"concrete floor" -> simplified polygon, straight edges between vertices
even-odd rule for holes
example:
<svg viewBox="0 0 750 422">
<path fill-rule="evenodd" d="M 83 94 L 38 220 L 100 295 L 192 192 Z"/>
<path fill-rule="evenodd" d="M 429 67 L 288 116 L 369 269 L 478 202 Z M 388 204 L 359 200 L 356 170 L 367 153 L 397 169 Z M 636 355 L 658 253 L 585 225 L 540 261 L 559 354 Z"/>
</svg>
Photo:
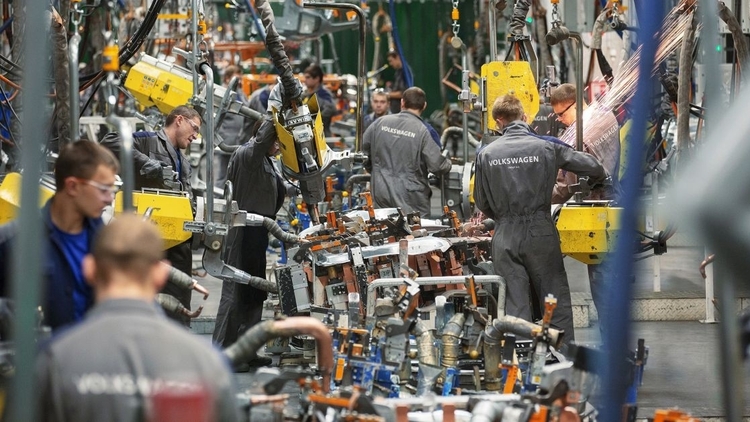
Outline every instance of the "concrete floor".
<svg viewBox="0 0 750 422">
<path fill-rule="evenodd" d="M 658 321 L 634 322 L 633 327 L 632 344 L 634 348 L 637 338 L 644 338 L 649 351 L 649 357 L 645 370 L 643 385 L 638 394 L 638 418 L 652 418 L 656 409 L 677 408 L 702 419 L 724 416 L 718 361 L 719 343 L 719 324 L 705 324 L 695 321 Z M 660 281 L 662 294 L 673 293 L 679 296 L 683 293 L 700 296 L 704 291 L 704 282 L 697 270 L 703 258 L 703 249 L 691 247 L 670 248 L 667 254 L 639 261 L 636 265 L 635 296 L 653 294 L 653 267 L 657 259 L 660 270 Z M 215 315 L 220 295 L 221 283 L 212 277 L 205 277 L 200 280 L 212 293 L 205 303 L 200 296 L 194 294 L 193 305 L 204 303 L 203 317 L 209 320 Z M 585 266 L 571 259 L 565 258 L 571 292 L 588 293 L 588 284 Z M 576 329 L 576 337 L 579 343 L 592 344 L 600 342 L 598 325 L 593 327 Z M 746 382 L 744 388 L 745 416 L 750 416 L 750 382 Z M 240 387 L 249 385 L 250 376 L 246 374 L 237 374 L 237 380 Z M 737 369 L 747 375 L 748 371 L 746 366 Z"/>
</svg>

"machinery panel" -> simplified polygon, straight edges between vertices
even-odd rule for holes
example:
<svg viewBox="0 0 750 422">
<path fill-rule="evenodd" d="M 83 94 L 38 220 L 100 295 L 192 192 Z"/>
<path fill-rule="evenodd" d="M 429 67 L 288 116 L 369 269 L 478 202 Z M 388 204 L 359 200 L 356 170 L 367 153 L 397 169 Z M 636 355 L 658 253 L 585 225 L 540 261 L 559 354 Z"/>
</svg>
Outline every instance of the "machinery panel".
<svg viewBox="0 0 750 422">
<path fill-rule="evenodd" d="M 8 173 L 4 178 L 0 184 L 0 224 L 4 224 L 16 218 L 17 211 L 20 207 L 21 182 L 22 178 L 19 173 Z M 54 194 L 54 189 L 46 186 L 40 186 L 40 207 L 44 205 Z"/>
<path fill-rule="evenodd" d="M 165 248 L 170 248 L 191 239 L 192 233 L 183 229 L 184 221 L 193 221 L 193 213 L 189 198 L 183 195 L 174 193 L 138 192 L 133 192 L 133 203 L 138 215 L 150 214 L 149 218 L 156 223 L 164 241 Z M 115 201 L 115 211 L 116 215 L 122 212 L 122 192 L 118 192 Z"/>
<path fill-rule="evenodd" d="M 192 79 L 185 77 L 178 67 L 165 62 L 161 63 L 150 57 L 142 56 L 140 61 L 129 70 L 125 83 L 125 87 L 143 107 L 155 106 L 162 112 L 166 114 L 175 108 L 188 103 L 193 94 L 193 88 Z"/>
<path fill-rule="evenodd" d="M 557 224 L 562 252 L 571 257 L 586 264 L 599 264 L 603 260 L 607 253 L 614 249 L 618 231 L 621 208 L 594 205 L 587 203 L 582 205 L 578 204 L 567 204 L 561 208 Z"/>
<path fill-rule="evenodd" d="M 491 111 L 492 103 L 500 96 L 511 93 L 515 94 L 522 103 L 529 122 L 533 120 L 539 109 L 539 96 L 530 63 L 523 61 L 514 61 L 510 62 L 500 61 L 485 63 L 481 69 L 481 77 L 486 80 L 486 88 L 487 116 L 491 115 Z M 488 117 L 487 127 L 494 130 L 496 127 L 495 121 Z"/>
</svg>

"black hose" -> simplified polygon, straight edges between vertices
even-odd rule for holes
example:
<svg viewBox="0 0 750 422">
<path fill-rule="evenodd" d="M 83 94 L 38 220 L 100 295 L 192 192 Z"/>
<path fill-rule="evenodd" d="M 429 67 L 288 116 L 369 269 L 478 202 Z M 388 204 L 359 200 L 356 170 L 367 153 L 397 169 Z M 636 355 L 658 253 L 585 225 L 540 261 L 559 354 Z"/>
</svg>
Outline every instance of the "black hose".
<svg viewBox="0 0 750 422">
<path fill-rule="evenodd" d="M 299 243 L 300 239 L 298 236 L 292 233 L 286 232 L 272 219 L 264 216 L 263 223 L 263 227 L 267 229 L 275 238 L 283 242 L 288 243 Z"/>
<path fill-rule="evenodd" d="M 358 174 L 350 177 L 345 183 L 344 190 L 350 193 L 355 183 L 362 183 L 367 182 L 371 180 L 371 174 Z"/>
<path fill-rule="evenodd" d="M 269 2 L 265 0 L 256 1 L 256 7 L 260 13 L 261 20 L 266 30 L 265 46 L 268 51 L 272 61 L 278 72 L 281 80 L 282 90 L 281 94 L 282 98 L 282 103 L 285 107 L 289 107 L 293 103 L 298 103 L 302 95 L 302 87 L 294 76 L 290 62 L 274 24 L 274 15 Z"/>
<path fill-rule="evenodd" d="M 512 17 L 510 23 L 510 30 L 511 34 L 516 35 L 523 35 L 523 30 L 526 24 L 526 16 L 528 15 L 530 8 L 530 4 L 529 0 L 517 0 L 514 7 Z"/>
<path fill-rule="evenodd" d="M 127 40 L 125 44 L 120 50 L 118 58 L 121 64 L 126 63 L 138 51 L 157 21 L 158 15 L 167 0 L 157 0 L 152 3 L 142 23 L 135 34 Z M 85 86 L 88 81 L 100 79 L 106 74 L 102 71 L 80 77 L 81 86 Z"/>
<path fill-rule="evenodd" d="M 168 276 L 168 282 L 173 284 L 178 287 L 182 289 L 188 290 L 192 290 L 193 286 L 195 282 L 191 276 L 171 266 Z"/>
</svg>

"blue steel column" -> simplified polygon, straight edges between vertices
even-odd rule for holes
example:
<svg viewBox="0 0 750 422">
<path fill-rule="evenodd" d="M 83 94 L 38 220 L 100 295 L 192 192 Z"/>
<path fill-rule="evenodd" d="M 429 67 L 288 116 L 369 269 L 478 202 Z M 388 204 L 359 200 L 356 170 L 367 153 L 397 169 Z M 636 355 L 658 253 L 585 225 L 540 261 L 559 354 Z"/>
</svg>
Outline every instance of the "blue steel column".
<svg viewBox="0 0 750 422">
<path fill-rule="evenodd" d="M 607 275 L 607 285 L 611 287 L 606 298 L 607 306 L 614 317 L 607 319 L 604 331 L 604 343 L 609 352 L 605 354 L 600 370 L 602 376 L 605 402 L 601 414 L 601 421 L 606 422 L 620 422 L 622 418 L 622 410 L 627 388 L 627 378 L 626 353 L 632 346 L 630 342 L 631 327 L 630 314 L 630 300 L 632 296 L 633 258 L 635 239 L 638 193 L 642 180 L 641 170 L 648 112 L 650 108 L 650 82 L 657 44 L 651 35 L 657 32 L 663 16 L 663 1 L 639 1 L 636 8 L 641 25 L 639 33 L 641 46 L 638 81 L 632 109 L 636 111 L 633 117 L 632 138 L 629 145 L 626 162 L 629 164 L 622 182 L 622 204 L 623 208 L 620 234 L 617 240 L 612 273 Z"/>
<path fill-rule="evenodd" d="M 22 96 L 24 107 L 21 115 L 22 131 L 22 149 L 21 164 L 25 174 L 22 180 L 21 205 L 18 220 L 23 235 L 18 237 L 14 246 L 12 280 L 12 292 L 16 305 L 16 312 L 13 324 L 16 364 L 15 374 L 11 386 L 9 409 L 9 421 L 26 422 L 35 420 L 34 385 L 34 365 L 36 353 L 35 328 L 37 321 L 36 309 L 40 295 L 42 257 L 40 253 L 42 241 L 42 223 L 39 210 L 39 177 L 43 160 L 42 147 L 50 137 L 46 130 L 49 126 L 38 122 L 49 122 L 47 93 L 50 67 L 49 58 L 49 17 L 47 1 L 28 1 L 23 4 L 26 9 L 25 35 L 21 35 L 26 63 L 24 67 Z"/>
</svg>

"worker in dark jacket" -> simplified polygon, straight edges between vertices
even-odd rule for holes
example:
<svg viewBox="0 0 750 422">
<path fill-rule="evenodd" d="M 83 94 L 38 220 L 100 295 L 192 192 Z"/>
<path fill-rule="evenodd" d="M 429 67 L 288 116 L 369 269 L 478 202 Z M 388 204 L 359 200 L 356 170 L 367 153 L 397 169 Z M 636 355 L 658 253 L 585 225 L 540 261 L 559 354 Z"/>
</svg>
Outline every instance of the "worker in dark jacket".
<svg viewBox="0 0 750 422">
<path fill-rule="evenodd" d="M 239 114 L 231 113 L 225 113 L 221 125 L 217 128 L 216 133 L 226 145 L 235 146 L 242 144 L 249 138 L 249 133 L 254 123 L 254 119 L 249 118 Z M 231 153 L 217 150 L 215 153 L 215 173 L 214 186 L 223 189 L 229 160 Z M 242 78 L 242 70 L 237 65 L 230 65 L 225 68 L 223 78 L 224 84 L 228 86 L 231 81 L 234 77 Z M 245 105 L 249 105 L 248 100 L 242 90 L 241 84 L 238 84 L 235 91 L 236 95 L 235 100 Z"/>
<path fill-rule="evenodd" d="M 492 242 L 493 264 L 496 272 L 506 280 L 506 313 L 531 321 L 530 286 L 536 291 L 542 310 L 545 297 L 551 293 L 557 300 L 557 306 L 553 314 L 552 325 L 565 331 L 564 342 L 569 343 L 574 340 L 571 298 L 557 231 L 551 216 L 551 199 L 558 168 L 603 181 L 607 177 L 604 168 L 590 155 L 576 151 L 563 143 L 541 138 L 532 132 L 525 120 L 525 115 L 521 102 L 514 95 L 506 95 L 497 99 L 492 108 L 492 114 L 502 135 L 477 155 L 474 198 L 477 208 L 495 221 L 495 231 Z"/>
<path fill-rule="evenodd" d="M 123 214 L 100 231 L 83 263 L 83 273 L 95 291 L 96 303 L 82 323 L 64 332 L 42 347 L 37 359 L 36 375 L 38 391 L 35 395 L 39 422 L 147 421 L 185 420 L 198 415 L 200 420 L 233 422 L 239 419 L 234 395 L 233 378 L 226 361 L 210 344 L 194 336 L 167 319 L 154 300 L 156 293 L 166 281 L 168 267 L 160 261 L 164 255 L 162 238 L 154 225 L 133 214 Z"/>
<path fill-rule="evenodd" d="M 93 296 L 90 286 L 86 284 L 81 271 L 81 260 L 89 251 L 94 236 L 103 224 L 101 217 L 103 209 L 113 201 L 116 192 L 115 177 L 119 168 L 118 162 L 111 152 L 95 143 L 87 141 L 79 141 L 62 148 L 55 164 L 55 174 L 56 192 L 42 210 L 42 217 L 48 241 L 42 246 L 44 253 L 42 308 L 44 316 L 43 323 L 55 330 L 67 324 L 80 321 L 93 303 Z M 18 233 L 18 225 L 14 222 L 0 227 L 0 289 L 6 297 L 9 292 L 10 268 L 12 264 L 13 239 Z"/>
<path fill-rule="evenodd" d="M 152 188 L 175 190 L 187 193 L 192 198 L 190 181 L 191 167 L 187 157 L 182 153 L 199 134 L 202 119 L 197 111 L 187 106 L 178 106 L 166 118 L 165 127 L 157 132 L 137 132 L 133 134 L 135 182 L 135 189 Z M 192 254 L 189 240 L 167 250 L 167 258 L 175 268 L 189 275 L 192 273 Z M 165 286 L 164 293 L 174 296 L 189 310 L 192 292 L 182 289 L 170 283 Z M 120 147 L 119 133 L 109 133 L 102 139 L 101 144 L 108 148 L 119 157 Z M 189 317 L 183 315 L 169 315 L 189 327 Z"/>
<path fill-rule="evenodd" d="M 597 106 L 591 107 L 584 103 L 581 107 L 584 111 L 583 128 L 583 147 L 585 152 L 589 153 L 598 159 L 612 177 L 612 184 L 594 189 L 584 200 L 606 200 L 620 202 L 620 188 L 618 177 L 620 170 L 620 159 L 621 149 L 619 132 L 620 128 L 614 113 L 610 110 L 601 109 Z M 577 120 L 576 101 L 576 89 L 575 85 L 565 83 L 554 89 L 550 98 L 551 106 L 559 122 L 568 127 L 573 126 Z M 608 310 L 605 305 L 606 283 L 605 275 L 608 271 L 606 260 L 603 264 L 591 264 L 587 265 L 591 295 L 598 314 L 600 331 L 604 322 L 608 316 Z M 558 174 L 556 184 L 553 190 L 552 204 L 561 204 L 569 200 L 573 195 L 568 187 L 576 182 L 576 175 L 562 170 Z"/>
<path fill-rule="evenodd" d="M 416 86 L 403 91 L 402 109 L 400 113 L 380 117 L 363 134 L 363 151 L 369 157 L 365 167 L 372 174 L 371 187 L 372 197 L 374 205 L 379 208 L 399 207 L 406 213 L 419 212 L 422 217 L 429 217 L 431 191 L 428 181 L 428 171 L 438 175 L 450 172 L 451 162 L 440 153 L 440 149 L 434 141 L 426 124 L 420 116 L 427 106 L 425 92 Z"/>
<path fill-rule="evenodd" d="M 283 181 L 277 173 L 271 160 L 279 152 L 278 139 L 273 121 L 269 118 L 265 118 L 256 124 L 256 135 L 234 152 L 230 160 L 228 176 L 234 187 L 234 197 L 240 209 L 274 219 L 283 202 L 286 191 Z M 222 292 L 213 335 L 213 342 L 225 348 L 235 342 L 239 336 L 261 320 L 263 303 L 267 297 L 267 293 L 253 287 L 224 280 L 222 286 Z M 268 231 L 263 226 L 232 228 L 228 236 L 225 259 L 226 263 L 257 277 L 266 278 L 266 250 L 268 246 Z M 247 362 L 251 366 L 261 366 L 270 364 L 270 359 L 258 358 L 252 362 Z M 235 368 L 239 371 L 246 368 Z"/>
</svg>

